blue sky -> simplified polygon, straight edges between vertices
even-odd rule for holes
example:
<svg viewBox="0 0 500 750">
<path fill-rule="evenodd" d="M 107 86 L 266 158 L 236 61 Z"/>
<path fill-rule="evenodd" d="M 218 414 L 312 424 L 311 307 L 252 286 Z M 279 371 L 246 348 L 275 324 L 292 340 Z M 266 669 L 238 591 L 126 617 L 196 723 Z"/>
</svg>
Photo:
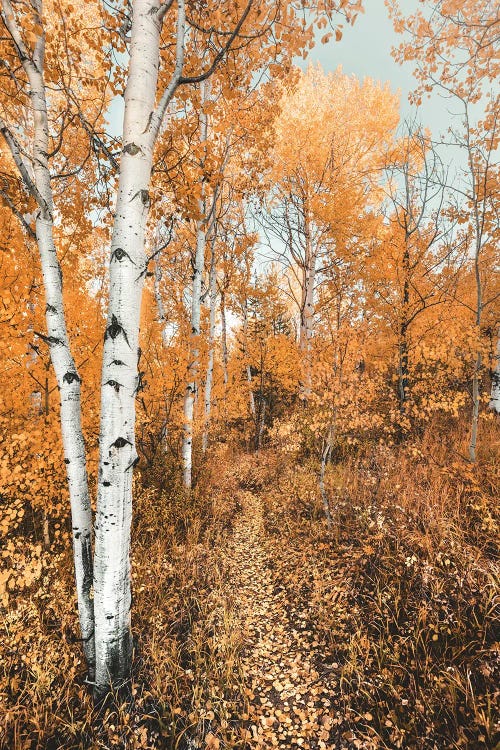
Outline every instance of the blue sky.
<svg viewBox="0 0 500 750">
<path fill-rule="evenodd" d="M 413 64 L 409 63 L 401 66 L 394 61 L 391 55 L 391 47 L 402 42 L 401 36 L 394 32 L 383 0 L 365 0 L 365 13 L 358 16 L 354 26 L 344 25 L 344 35 L 339 43 L 333 39 L 326 45 L 317 44 L 307 60 L 300 67 L 306 67 L 311 62 L 319 62 L 326 71 L 335 70 L 340 64 L 346 74 L 355 74 L 360 79 L 367 77 L 383 82 L 389 82 L 392 90 L 400 92 L 402 118 L 411 117 L 416 111 L 408 104 L 408 94 L 416 85 L 412 74 Z M 430 99 L 423 101 L 416 119 L 431 129 L 434 136 L 446 131 L 450 123 L 450 116 L 447 109 L 450 103 L 434 93 Z M 410 0 L 401 0 L 402 7 L 410 11 L 414 3 Z"/>
</svg>

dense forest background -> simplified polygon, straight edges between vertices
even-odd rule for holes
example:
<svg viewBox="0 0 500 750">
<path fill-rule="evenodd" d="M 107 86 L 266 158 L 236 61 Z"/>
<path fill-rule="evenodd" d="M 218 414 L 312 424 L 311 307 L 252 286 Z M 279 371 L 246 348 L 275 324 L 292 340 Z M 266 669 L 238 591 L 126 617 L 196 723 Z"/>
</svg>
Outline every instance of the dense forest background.
<svg viewBox="0 0 500 750">
<path fill-rule="evenodd" d="M 364 7 L 356 0 L 134 1 L 1 0 L 0 87 L 0 747 L 12 750 L 66 748 L 261 748 L 450 750 L 500 747 L 498 603 L 500 332 L 498 117 L 498 6 L 490 0 L 386 2 L 396 42 L 373 38 L 413 73 L 409 104 L 388 83 L 324 68 L 313 59 L 357 43 L 356 28 Z M 446 114 L 441 130 L 424 118 L 436 101 Z"/>
</svg>

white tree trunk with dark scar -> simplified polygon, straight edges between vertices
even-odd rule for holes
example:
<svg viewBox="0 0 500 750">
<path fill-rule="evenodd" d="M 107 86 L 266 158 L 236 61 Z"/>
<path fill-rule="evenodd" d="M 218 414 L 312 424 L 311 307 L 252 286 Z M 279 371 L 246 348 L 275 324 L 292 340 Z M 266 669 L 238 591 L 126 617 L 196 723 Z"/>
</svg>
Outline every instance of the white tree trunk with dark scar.
<svg viewBox="0 0 500 750">
<path fill-rule="evenodd" d="M 80 378 L 69 346 L 62 290 L 62 274 L 54 243 L 53 228 L 53 198 L 48 160 L 49 144 L 49 130 L 44 72 L 45 34 L 43 27 L 41 2 L 35 4 L 37 26 L 41 30 L 36 40 L 33 53 L 25 45 L 9 0 L 1 0 L 4 22 L 19 54 L 19 58 L 28 77 L 34 129 L 32 138 L 33 178 L 17 144 L 14 131 L 1 121 L 1 130 L 27 189 L 38 204 L 35 233 L 40 255 L 45 295 L 47 336 L 43 336 L 49 345 L 51 357 L 60 395 L 62 438 L 70 499 L 76 585 L 79 617 L 82 641 L 91 680 L 94 672 L 95 657 L 94 646 L 94 616 L 91 596 L 92 576 L 92 519 L 86 468 L 85 448 L 81 424 Z"/>
<path fill-rule="evenodd" d="M 93 679 L 95 668 L 94 624 L 94 606 L 91 598 L 92 578 L 92 515 L 87 476 L 85 447 L 81 424 L 81 403 L 80 398 L 81 382 L 70 350 L 64 312 L 60 269 L 53 241 L 51 219 L 39 216 L 35 225 L 42 264 L 46 304 L 46 318 L 51 357 L 59 388 L 61 408 L 61 428 L 70 499 L 75 573 L 78 607 L 82 641 L 89 671 L 89 678 Z"/>
<path fill-rule="evenodd" d="M 129 676 L 132 646 L 130 626 L 131 599 L 129 549 L 132 508 L 132 476 L 137 457 L 135 442 L 135 398 L 139 386 L 138 349 L 141 299 L 146 268 L 145 233 L 149 202 L 149 189 L 155 133 L 152 125 L 157 83 L 160 25 L 157 19 L 158 3 L 153 0 L 136 0 L 134 4 L 129 70 L 126 92 L 120 177 L 109 267 L 109 304 L 103 354 L 101 402 L 100 453 L 95 543 L 94 574 L 96 664 L 96 692 L 101 693 Z"/>
<path fill-rule="evenodd" d="M 303 396 L 307 399 L 311 394 L 312 371 L 311 352 L 311 344 L 314 330 L 314 295 L 316 280 L 316 274 L 317 252 L 312 243 L 310 222 L 307 205 L 305 208 L 305 239 L 302 294 L 301 305 L 300 332 L 299 346 L 304 356 L 304 381 L 302 389 Z"/>
<path fill-rule="evenodd" d="M 184 401 L 184 415 L 182 453 L 183 475 L 184 486 L 189 490 L 192 485 L 192 454 L 193 432 L 194 406 L 198 384 L 199 366 L 199 347 L 201 296 L 206 242 L 206 204 L 204 192 L 204 182 L 202 182 L 202 193 L 199 203 L 200 217 L 197 222 L 196 237 L 196 250 L 193 271 L 190 347 L 186 387 Z M 206 142 L 207 134 L 207 117 L 203 110 L 203 106 L 206 100 L 204 81 L 201 85 L 200 139 L 201 143 Z"/>
<path fill-rule="evenodd" d="M 224 401 L 226 400 L 228 380 L 228 357 L 227 334 L 226 306 L 225 303 L 225 292 L 223 288 L 220 293 L 220 303 L 221 325 L 221 353 L 223 372 L 224 396 Z"/>
<path fill-rule="evenodd" d="M 331 529 L 333 524 L 333 519 L 331 513 L 328 495 L 325 484 L 325 475 L 326 469 L 331 453 L 333 445 L 334 429 L 333 425 L 330 425 L 327 435 L 323 445 L 320 467 L 319 478 L 319 486 L 328 529 Z"/>
<path fill-rule="evenodd" d="M 213 378 L 214 362 L 215 334 L 216 305 L 217 291 L 217 275 L 215 249 L 215 236 L 213 236 L 211 243 L 211 257 L 209 279 L 209 292 L 210 304 L 209 327 L 209 343 L 207 370 L 205 385 L 204 402 L 204 415 L 205 419 L 202 443 L 202 450 L 204 454 L 208 447 L 209 434 L 212 402 L 211 398 Z"/>
<path fill-rule="evenodd" d="M 243 353 L 245 364 L 245 369 L 247 384 L 248 384 L 250 412 L 254 420 L 256 419 L 256 412 L 255 399 L 252 384 L 252 375 L 248 352 L 248 310 L 247 299 L 245 295 L 242 306 L 243 314 Z"/>
<path fill-rule="evenodd" d="M 500 330 L 497 341 L 496 360 L 496 365 L 492 374 L 491 395 L 490 397 L 489 408 L 499 414 L 500 414 Z"/>
</svg>

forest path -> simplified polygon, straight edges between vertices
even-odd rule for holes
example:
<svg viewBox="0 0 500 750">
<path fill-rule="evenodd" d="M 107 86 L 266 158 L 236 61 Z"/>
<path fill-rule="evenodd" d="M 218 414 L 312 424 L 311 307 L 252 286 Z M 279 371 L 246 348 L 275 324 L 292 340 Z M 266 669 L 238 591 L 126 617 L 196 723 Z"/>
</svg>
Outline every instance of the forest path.
<svg viewBox="0 0 500 750">
<path fill-rule="evenodd" d="M 292 550 L 276 549 L 276 543 L 266 533 L 262 498 L 256 493 L 242 489 L 237 497 L 241 510 L 236 519 L 226 552 L 232 591 L 237 600 L 241 627 L 246 644 L 242 665 L 248 703 L 248 713 L 243 715 L 246 729 L 247 746 L 251 748 L 298 748 L 334 750 L 339 745 L 332 743 L 332 729 L 335 722 L 332 707 L 332 687 L 326 684 L 313 664 L 320 663 L 317 644 L 308 629 L 307 601 L 303 602 L 303 610 L 291 603 L 285 587 L 279 579 L 283 565 L 296 565 Z"/>
</svg>

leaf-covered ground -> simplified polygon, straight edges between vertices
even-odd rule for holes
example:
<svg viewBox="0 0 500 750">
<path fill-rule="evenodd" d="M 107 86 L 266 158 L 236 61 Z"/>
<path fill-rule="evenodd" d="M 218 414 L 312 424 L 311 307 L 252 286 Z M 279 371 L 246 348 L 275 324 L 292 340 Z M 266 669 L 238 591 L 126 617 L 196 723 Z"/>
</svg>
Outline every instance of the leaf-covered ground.
<svg viewBox="0 0 500 750">
<path fill-rule="evenodd" d="M 319 642 L 313 639 L 308 627 L 308 612 L 303 605 L 294 606 L 290 600 L 281 573 L 281 565 L 287 561 L 279 558 L 273 549 L 272 541 L 266 533 L 262 502 L 258 494 L 244 490 L 238 495 L 241 511 L 235 525 L 233 537 L 226 551 L 229 560 L 230 580 L 238 592 L 239 611 L 245 646 L 243 652 L 242 669 L 248 706 L 243 716 L 246 738 L 251 747 L 292 747 L 325 748 L 330 745 L 330 730 L 336 719 L 332 710 L 335 685 L 327 674 L 321 675 L 317 669 Z M 289 563 L 297 562 L 289 556 Z"/>
<path fill-rule="evenodd" d="M 475 468 L 460 460 L 450 461 L 434 445 L 431 459 L 424 444 L 416 454 L 414 448 L 379 448 L 355 455 L 337 456 L 325 477 L 335 523 L 329 532 L 317 492 L 317 464 L 272 449 L 249 455 L 219 447 L 208 463 L 195 493 L 188 499 L 173 482 L 169 493 L 159 491 L 156 483 L 137 488 L 133 556 L 133 629 L 136 643 L 132 684 L 97 711 L 87 686 L 77 636 L 70 557 L 64 540 L 49 553 L 41 552 L 42 586 L 23 589 L 0 618 L 2 657 L 0 661 L 0 747 L 10 750 L 160 750 L 298 748 L 333 750 L 485 750 L 499 747 L 500 648 L 498 642 L 498 466 L 495 455 Z"/>
</svg>

